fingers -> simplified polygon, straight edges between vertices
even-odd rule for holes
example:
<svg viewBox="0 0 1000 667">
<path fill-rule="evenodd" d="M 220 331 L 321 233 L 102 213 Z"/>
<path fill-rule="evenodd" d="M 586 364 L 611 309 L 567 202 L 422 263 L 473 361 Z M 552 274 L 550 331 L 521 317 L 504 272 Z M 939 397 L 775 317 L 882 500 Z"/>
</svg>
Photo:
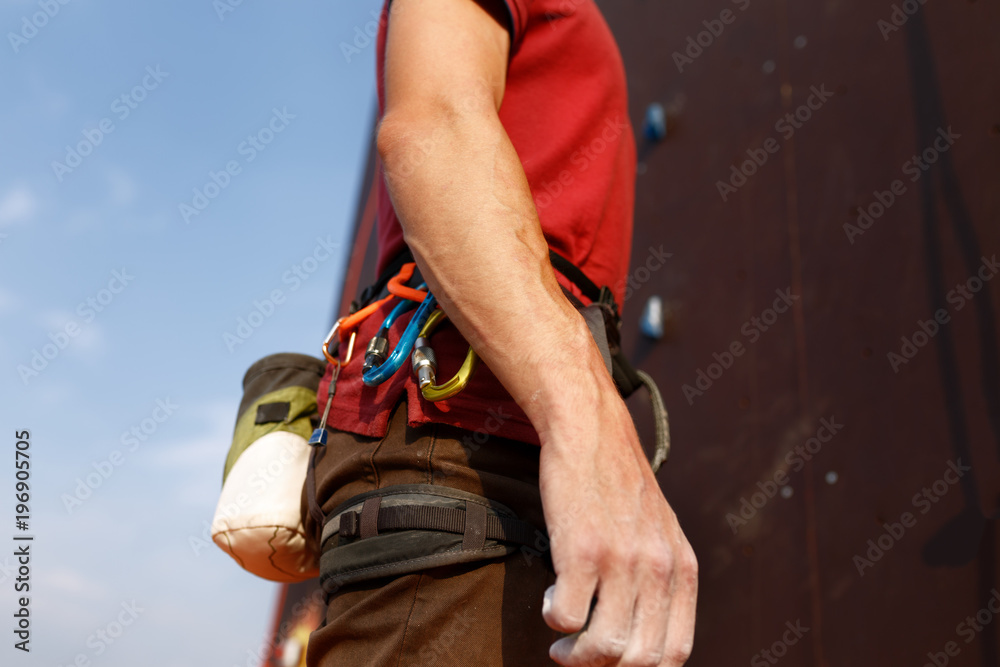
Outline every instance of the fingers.
<svg viewBox="0 0 1000 667">
<path fill-rule="evenodd" d="M 543 600 L 543 617 L 547 625 L 558 632 L 573 633 L 582 629 L 587 621 L 597 582 L 597 571 L 592 569 L 571 568 L 564 573 L 557 576 L 556 584 L 548 589 Z"/>
<path fill-rule="evenodd" d="M 550 657 L 559 664 L 568 667 L 681 667 L 690 655 L 693 642 L 697 589 L 697 564 L 693 552 L 685 539 L 681 536 L 671 548 L 663 548 L 640 559 L 634 568 L 619 568 L 617 575 L 612 571 L 600 583 L 597 603 L 589 622 L 569 624 L 564 632 L 583 630 L 555 642 L 550 649 Z M 555 597 L 559 590 L 560 576 L 555 587 L 550 588 L 543 603 L 543 613 L 548 620 L 552 615 Z"/>
<path fill-rule="evenodd" d="M 693 644 L 697 587 L 697 563 L 692 549 L 684 537 L 678 535 L 672 545 L 664 545 L 658 553 L 649 556 L 648 580 L 640 588 L 628 647 L 618 667 L 682 667 L 690 656 Z"/>
<path fill-rule="evenodd" d="M 563 638 L 555 642 L 550 649 L 550 657 L 558 663 L 570 667 L 594 667 L 607 664 L 617 664 L 617 660 L 624 654 L 628 642 L 634 602 L 636 594 L 628 572 L 622 572 L 601 585 L 597 602 L 590 619 L 583 631 L 574 636 Z"/>
<path fill-rule="evenodd" d="M 683 548 L 678 556 L 673 579 L 674 586 L 671 600 L 667 630 L 667 640 L 662 667 L 679 667 L 684 664 L 690 655 L 693 645 L 696 611 L 696 603 L 698 587 L 698 565 L 693 551 L 688 543 L 684 540 Z"/>
<path fill-rule="evenodd" d="M 657 590 L 641 590 L 635 605 L 632 627 L 627 648 L 619 664 L 633 666 L 658 667 L 663 664 L 668 634 L 669 613 L 672 599 L 669 590 L 658 590 L 664 585 L 658 581 Z"/>
</svg>

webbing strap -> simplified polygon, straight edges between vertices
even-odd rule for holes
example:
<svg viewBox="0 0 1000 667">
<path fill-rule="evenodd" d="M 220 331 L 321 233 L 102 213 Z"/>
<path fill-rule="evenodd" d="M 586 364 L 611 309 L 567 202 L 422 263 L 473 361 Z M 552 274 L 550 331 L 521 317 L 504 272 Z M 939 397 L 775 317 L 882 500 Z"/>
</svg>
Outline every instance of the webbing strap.
<svg viewBox="0 0 1000 667">
<path fill-rule="evenodd" d="M 481 549 L 487 539 L 532 546 L 536 539 L 536 530 L 527 523 L 519 520 L 488 514 L 486 507 L 477 503 L 466 503 L 466 510 L 438 506 L 422 505 L 398 505 L 379 508 L 379 503 L 368 504 L 381 498 L 377 497 L 367 499 L 361 512 L 348 511 L 340 515 L 339 535 L 343 538 L 363 538 L 387 531 L 400 530 L 425 530 L 464 534 L 463 550 Z"/>
<path fill-rule="evenodd" d="M 381 496 L 375 496 L 367 499 L 364 503 L 357 522 L 358 530 L 358 534 L 363 538 L 367 538 L 372 537 L 378 534 L 378 520 L 382 498 Z"/>
<path fill-rule="evenodd" d="M 601 289 L 586 276 L 581 269 L 567 259 L 557 253 L 553 250 L 549 248 L 549 257 L 553 267 L 561 273 L 578 287 L 585 296 L 592 302 L 597 302 L 601 300 L 602 293 Z"/>
</svg>

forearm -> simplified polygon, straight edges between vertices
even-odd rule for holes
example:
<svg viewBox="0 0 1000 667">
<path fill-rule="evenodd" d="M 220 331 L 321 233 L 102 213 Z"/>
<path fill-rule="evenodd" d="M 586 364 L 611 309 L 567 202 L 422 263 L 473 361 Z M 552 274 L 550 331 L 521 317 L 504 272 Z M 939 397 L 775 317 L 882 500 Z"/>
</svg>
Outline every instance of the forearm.
<svg viewBox="0 0 1000 667">
<path fill-rule="evenodd" d="M 573 429 L 582 414 L 596 414 L 610 402 L 620 402 L 585 322 L 562 293 L 549 262 L 547 247 L 521 163 L 495 112 L 442 108 L 386 116 L 380 128 L 379 147 L 393 204 L 409 245 L 428 284 L 456 326 L 527 414 L 544 441 Z"/>
</svg>

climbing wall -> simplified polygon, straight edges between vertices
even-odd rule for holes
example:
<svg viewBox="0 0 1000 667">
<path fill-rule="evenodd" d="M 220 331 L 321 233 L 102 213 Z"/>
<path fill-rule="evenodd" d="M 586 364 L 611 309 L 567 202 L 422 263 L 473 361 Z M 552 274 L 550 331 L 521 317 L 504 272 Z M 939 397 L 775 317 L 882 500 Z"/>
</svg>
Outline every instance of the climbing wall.
<svg viewBox="0 0 1000 667">
<path fill-rule="evenodd" d="M 994 2 L 874 2 L 850 0 L 799 3 L 752 0 L 701 2 L 610 0 L 599 3 L 620 44 L 628 71 L 633 124 L 655 138 L 659 109 L 665 117 L 666 139 L 641 137 L 632 277 L 624 324 L 630 355 L 661 383 L 671 415 L 675 451 L 659 478 L 699 556 L 701 571 L 698 629 L 692 665 L 998 665 L 998 588 L 997 523 L 990 520 L 1000 509 L 1000 371 L 996 317 L 1000 288 L 992 258 L 1000 253 L 1000 78 L 999 6 Z M 640 315 L 653 296 L 662 301 L 663 338 L 653 340 L 640 335 Z M 646 442 L 653 437 L 642 400 L 632 403 Z"/>
<path fill-rule="evenodd" d="M 674 450 L 659 479 L 699 557 L 701 594 L 693 666 L 1000 665 L 998 529 L 1000 506 L 1000 367 L 996 315 L 1000 301 L 994 256 L 1000 253 L 1000 81 L 994 71 L 1000 60 L 1000 9 L 995 2 L 861 2 L 602 0 L 598 3 L 619 41 L 628 71 L 632 117 L 639 145 L 636 222 L 624 331 L 629 357 L 657 377 L 670 411 Z M 372 165 L 370 152 L 355 224 L 355 244 L 338 313 L 374 275 Z M 277 622 L 295 622 L 314 588 L 294 587 L 281 597 Z M 652 443 L 651 417 L 642 396 L 629 401 L 644 441 Z"/>
</svg>

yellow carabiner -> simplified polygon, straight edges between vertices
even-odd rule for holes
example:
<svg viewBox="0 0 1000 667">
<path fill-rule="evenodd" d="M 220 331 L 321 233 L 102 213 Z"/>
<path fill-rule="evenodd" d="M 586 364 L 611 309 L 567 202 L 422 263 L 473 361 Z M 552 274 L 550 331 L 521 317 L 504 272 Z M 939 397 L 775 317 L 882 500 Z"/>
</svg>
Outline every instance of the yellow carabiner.
<svg viewBox="0 0 1000 667">
<path fill-rule="evenodd" d="M 479 358 L 471 346 L 462 365 L 456 375 L 446 382 L 440 385 L 434 384 L 436 367 L 433 351 L 430 347 L 428 338 L 446 316 L 442 310 L 435 310 L 430 316 L 419 333 L 419 337 L 413 353 L 413 361 L 414 369 L 418 374 L 421 392 L 424 399 L 434 402 L 444 400 L 457 394 L 464 389 L 479 363 Z"/>
</svg>

